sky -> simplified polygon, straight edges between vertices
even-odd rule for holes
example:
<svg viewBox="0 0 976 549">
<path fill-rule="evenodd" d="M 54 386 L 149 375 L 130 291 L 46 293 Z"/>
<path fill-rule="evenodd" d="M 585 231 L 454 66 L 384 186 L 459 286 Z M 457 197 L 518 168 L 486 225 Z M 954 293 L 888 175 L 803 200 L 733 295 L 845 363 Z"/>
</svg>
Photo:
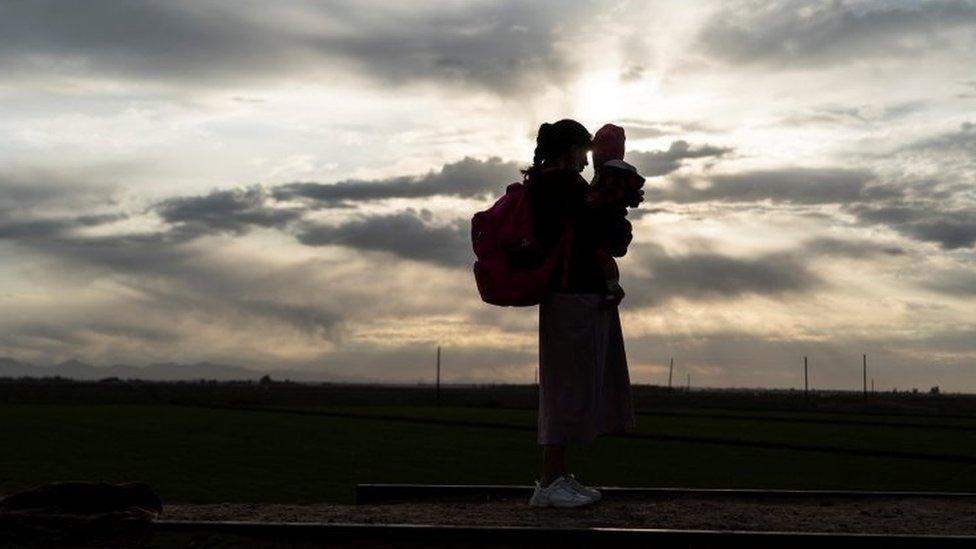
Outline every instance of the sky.
<svg viewBox="0 0 976 549">
<path fill-rule="evenodd" d="M 620 264 L 625 297 L 620 310 L 632 383 L 666 384 L 671 356 L 676 380 L 693 386 L 802 388 L 803 355 L 808 357 L 813 389 L 860 389 L 862 353 L 877 389 L 976 390 L 976 1 L 701 2 L 519 1 L 370 2 L 366 1 L 0 1 L 0 356 L 47 364 L 75 358 L 98 365 L 210 361 L 268 370 L 303 370 L 336 380 L 413 382 L 432 378 L 436 346 L 442 345 L 444 382 L 533 382 L 538 364 L 538 308 L 499 308 L 480 302 L 471 272 L 470 217 L 490 204 L 530 161 L 539 124 L 573 117 L 593 132 L 607 122 L 626 128 L 627 159 L 647 176 L 645 203 L 630 214 L 636 238 Z"/>
</svg>

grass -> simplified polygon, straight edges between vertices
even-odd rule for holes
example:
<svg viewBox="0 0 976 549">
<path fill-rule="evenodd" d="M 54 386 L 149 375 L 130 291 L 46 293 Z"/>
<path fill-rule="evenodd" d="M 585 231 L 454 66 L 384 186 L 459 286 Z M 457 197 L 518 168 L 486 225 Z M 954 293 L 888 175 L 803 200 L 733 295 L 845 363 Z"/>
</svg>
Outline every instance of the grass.
<svg viewBox="0 0 976 549">
<path fill-rule="evenodd" d="M 539 455 L 533 431 L 396 422 L 377 419 L 326 417 L 160 405 L 71 405 L 1 404 L 0 409 L 0 493 L 58 480 L 148 481 L 166 501 L 197 502 L 352 502 L 356 482 L 389 482 L 488 484 L 530 484 L 537 474 Z M 976 465 L 908 459 L 744 447 L 692 442 L 667 442 L 606 437 L 572 453 L 571 467 L 583 481 L 599 485 L 832 489 L 976 491 Z M 972 433 L 918 428 L 779 423 L 734 419 L 658 416 L 638 416 L 640 431 L 748 438 L 752 440 L 827 444 L 848 447 L 976 455 Z M 392 407 L 333 407 L 329 409 L 415 417 L 443 417 L 534 426 L 534 412 L 527 410 L 400 406 Z"/>
<path fill-rule="evenodd" d="M 976 459 L 976 432 L 962 430 L 929 428 L 933 424 L 945 424 L 943 419 L 928 419 L 927 423 L 919 422 L 913 426 L 884 424 L 864 425 L 841 421 L 824 423 L 812 423 L 800 421 L 763 421 L 767 416 L 756 415 L 750 419 L 742 419 L 738 413 L 730 413 L 730 417 L 700 417 L 696 413 L 685 416 L 642 414 L 637 417 L 636 433 L 750 441 L 765 443 L 795 444 L 809 446 L 828 446 L 860 450 L 889 451 L 935 455 L 960 455 Z M 528 427 L 535 427 L 536 413 L 531 410 L 491 409 L 464 407 L 398 406 L 318 406 L 314 407 L 275 407 L 271 409 L 302 410 L 368 415 L 457 420 L 475 422 L 492 422 Z"/>
</svg>

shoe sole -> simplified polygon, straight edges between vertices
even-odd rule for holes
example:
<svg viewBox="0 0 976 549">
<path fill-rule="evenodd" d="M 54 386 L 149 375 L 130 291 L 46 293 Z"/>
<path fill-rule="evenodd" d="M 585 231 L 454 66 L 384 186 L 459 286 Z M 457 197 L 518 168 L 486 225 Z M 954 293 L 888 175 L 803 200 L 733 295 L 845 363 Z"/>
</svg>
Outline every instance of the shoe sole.
<svg viewBox="0 0 976 549">
<path fill-rule="evenodd" d="M 592 500 L 577 504 L 563 504 L 551 503 L 542 504 L 536 503 L 531 500 L 529 502 L 529 506 L 537 508 L 546 508 L 550 507 L 561 508 L 570 508 L 583 507 L 588 505 L 592 505 L 600 500 L 600 498 L 592 499 Z"/>
</svg>

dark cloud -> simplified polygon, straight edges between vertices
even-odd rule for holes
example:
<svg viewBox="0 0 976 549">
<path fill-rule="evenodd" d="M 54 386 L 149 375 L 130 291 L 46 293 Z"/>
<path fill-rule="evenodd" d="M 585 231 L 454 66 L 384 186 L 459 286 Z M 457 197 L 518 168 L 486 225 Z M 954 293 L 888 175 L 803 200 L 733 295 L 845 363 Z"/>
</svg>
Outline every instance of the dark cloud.
<svg viewBox="0 0 976 549">
<path fill-rule="evenodd" d="M 244 299 L 239 301 L 240 307 L 248 313 L 283 321 L 302 330 L 310 335 L 326 339 L 335 339 L 340 335 L 342 316 L 334 312 L 309 305 L 300 305 L 263 299 Z"/>
<path fill-rule="evenodd" d="M 21 210 L 12 209 L 0 209 L 0 240 L 30 240 L 56 237 L 81 227 L 91 227 L 101 225 L 126 218 L 125 213 L 81 215 L 72 217 L 64 216 L 41 216 L 26 214 Z"/>
<path fill-rule="evenodd" d="M 287 184 L 268 190 L 259 185 L 243 188 L 216 190 L 204 195 L 171 197 L 148 208 L 168 224 L 164 228 L 143 232 L 125 232 L 96 236 L 78 236 L 73 231 L 78 228 L 106 223 L 125 217 L 121 214 L 102 214 L 71 217 L 41 217 L 0 210 L 0 239 L 12 240 L 36 250 L 123 272 L 139 271 L 144 275 L 161 274 L 180 267 L 188 244 L 203 237 L 223 235 L 241 236 L 255 227 L 274 228 L 294 235 L 300 243 L 310 246 L 336 245 L 363 251 L 386 251 L 405 258 L 449 266 L 461 266 L 473 260 L 466 219 L 458 219 L 446 225 L 431 225 L 432 213 L 428 210 L 406 210 L 395 214 L 364 216 L 340 224 L 328 224 L 307 219 L 308 207 L 336 207 L 364 201 L 392 198 L 425 198 L 433 196 L 484 197 L 501 192 L 507 183 L 518 178 L 518 164 L 494 158 L 482 161 L 466 158 L 420 177 L 400 177 L 377 181 L 347 181 L 334 184 L 301 183 Z M 305 203 L 299 207 L 277 203 L 276 199 L 283 201 L 298 200 Z"/>
<path fill-rule="evenodd" d="M 976 24 L 976 4 L 967 0 L 922 2 L 913 6 L 879 3 L 872 5 L 836 2 L 812 3 L 795 0 L 771 3 L 735 3 L 725 7 L 713 16 L 700 33 L 699 40 L 704 51 L 714 58 L 736 64 L 759 64 L 777 67 L 810 67 L 849 64 L 872 58 L 907 58 L 948 45 L 944 33 Z"/>
<path fill-rule="evenodd" d="M 258 319 L 289 325 L 309 335 L 332 340 L 340 338 L 343 316 L 327 307 L 296 303 L 307 297 L 290 293 L 298 285 L 291 281 L 284 288 L 276 287 L 282 276 L 268 268 L 252 269 L 263 262 L 258 260 L 243 268 L 239 263 L 225 264 L 214 258 L 214 249 L 191 245 L 203 234 L 178 228 L 149 233 L 84 236 L 73 233 L 71 224 L 62 224 L 51 230 L 23 232 L 10 240 L 30 254 L 45 257 L 57 264 L 64 279 L 109 281 L 128 289 L 125 310 L 85 314 L 81 319 L 64 314 L 57 323 L 39 322 L 27 335 L 36 338 L 45 337 L 46 331 L 59 327 L 65 334 L 51 332 L 64 343 L 87 341 L 90 335 L 103 334 L 145 343 L 170 342 L 177 337 L 171 324 L 173 318 L 188 319 L 194 316 L 208 317 L 215 324 L 245 323 Z M 141 317 L 135 329 L 127 331 L 119 327 L 121 321 L 97 320 L 101 317 L 120 319 L 133 314 Z M 147 318 L 163 325 L 146 327 Z"/>
<path fill-rule="evenodd" d="M 962 152 L 971 155 L 976 159 L 976 124 L 967 121 L 961 123 L 959 131 L 951 131 L 942 133 L 916 141 L 901 147 L 898 151 L 924 151 L 947 152 Z"/>
<path fill-rule="evenodd" d="M 404 258 L 430 262 L 451 267 L 458 267 L 473 262 L 474 258 L 470 243 L 470 236 L 468 224 L 461 219 L 447 226 L 433 226 L 422 220 L 423 212 L 409 210 L 393 214 L 369 216 L 338 225 L 306 224 L 296 235 L 301 243 L 311 246 L 338 245 L 360 250 L 388 252 Z"/>
<path fill-rule="evenodd" d="M 83 344 L 84 338 L 72 327 L 67 326 L 62 323 L 58 324 L 48 323 L 33 323 L 29 322 L 20 325 L 12 330 L 15 338 L 25 338 L 29 340 L 40 340 L 41 343 L 48 342 L 61 345 L 68 344 Z"/>
<path fill-rule="evenodd" d="M 352 180 L 330 184 L 312 183 L 291 183 L 275 187 L 271 192 L 277 200 L 302 200 L 321 207 L 336 207 L 347 203 L 394 198 L 424 198 L 434 196 L 452 196 L 466 198 L 482 198 L 501 194 L 508 183 L 519 179 L 519 163 L 505 162 L 496 157 L 481 160 L 466 157 L 460 161 L 445 164 L 439 172 L 432 171 L 422 176 L 404 176 L 372 181 Z"/>
<path fill-rule="evenodd" d="M 898 246 L 879 243 L 867 240 L 847 240 L 839 238 L 821 237 L 808 240 L 802 243 L 801 248 L 808 253 L 827 256 L 859 258 L 872 258 L 880 255 L 891 256 L 900 256 L 905 254 L 905 250 Z"/>
<path fill-rule="evenodd" d="M 155 343 L 174 344 L 179 342 L 179 334 L 170 327 L 151 327 L 129 323 L 125 323 L 114 320 L 96 320 L 89 323 L 85 326 L 91 333 L 113 337 L 138 340 Z"/>
<path fill-rule="evenodd" d="M 646 244 L 635 248 L 633 262 L 647 269 L 647 273 L 629 272 L 622 279 L 622 284 L 627 292 L 630 303 L 636 306 L 655 305 L 677 297 L 699 300 L 731 299 L 749 294 L 768 295 L 807 291 L 821 285 L 822 281 L 803 264 L 793 253 L 774 253 L 751 258 L 738 258 L 711 252 L 697 252 L 684 255 L 670 255 L 660 245 Z"/>
<path fill-rule="evenodd" d="M 388 10 L 383 3 L 339 19 L 347 27 L 346 32 L 312 38 L 312 42 L 318 50 L 337 56 L 376 78 L 394 83 L 421 80 L 435 80 L 445 83 L 473 84 L 505 95 L 563 82 L 576 67 L 572 56 L 561 54 L 556 45 L 575 27 L 574 22 L 587 22 L 589 14 L 599 11 L 597 6 L 583 2 L 509 2 L 442 5 L 428 11 L 410 14 L 398 9 Z"/>
<path fill-rule="evenodd" d="M 127 288 L 140 298 L 128 304 L 128 311 L 111 312 L 111 318 L 123 317 L 137 310 L 155 319 L 168 314 L 184 318 L 191 312 L 220 317 L 217 321 L 263 319 L 292 326 L 310 335 L 333 340 L 340 337 L 343 317 L 330 309 L 307 304 L 297 304 L 303 297 L 286 294 L 237 265 L 225 266 L 212 259 L 213 249 L 193 245 L 201 236 L 241 235 L 254 226 L 284 228 L 285 224 L 297 219 L 301 212 L 271 207 L 266 191 L 259 186 L 245 189 L 219 190 L 202 196 L 178 197 L 163 201 L 150 208 L 171 226 L 149 231 L 87 235 L 76 230 L 117 220 L 123 214 L 103 214 L 53 217 L 27 210 L 0 210 L 0 239 L 7 240 L 31 256 L 41 256 L 58 265 L 65 278 L 110 280 Z M 109 313 L 86 314 L 82 320 L 65 314 L 56 322 L 41 321 L 25 324 L 18 333 L 40 345 L 45 341 L 82 346 L 94 336 L 105 335 L 145 343 L 172 343 L 177 336 L 170 325 L 147 326 L 141 321 L 126 331 L 124 322 L 99 318 Z M 21 197 L 33 205 L 39 196 L 28 194 Z"/>
<path fill-rule="evenodd" d="M 574 22 L 588 20 L 589 4 L 503 2 L 439 5 L 406 10 L 392 4 L 334 1 L 315 3 L 282 1 L 270 5 L 262 2 L 128 1 L 94 0 L 82 3 L 38 0 L 5 2 L 0 7 L 0 67 L 9 74 L 21 73 L 41 77 L 56 75 L 111 75 L 146 81 L 172 81 L 199 86 L 295 77 L 332 79 L 337 71 L 346 68 L 385 83 L 435 82 L 484 88 L 504 96 L 560 83 L 574 70 L 574 60 L 556 46 Z"/>
<path fill-rule="evenodd" d="M 97 210 L 113 204 L 113 196 L 117 190 L 116 186 L 105 182 L 115 178 L 113 173 L 119 166 L 104 165 L 70 171 L 45 169 L 36 166 L 8 165 L 0 168 L 0 211 L 9 210 L 21 213 L 30 212 L 76 212 L 80 210 Z"/>
<path fill-rule="evenodd" d="M 775 203 L 819 204 L 852 202 L 898 196 L 902 193 L 898 189 L 879 185 L 868 185 L 876 178 L 872 171 L 861 169 L 833 168 L 782 168 L 769 170 L 758 170 L 709 176 L 707 186 L 696 186 L 694 181 L 687 178 L 673 177 L 669 188 L 648 188 L 646 192 L 648 200 L 687 203 L 711 201 L 734 202 L 751 202 L 769 200 Z"/>
<path fill-rule="evenodd" d="M 58 234 L 76 225 L 71 220 L 63 219 L 32 219 L 20 220 L 13 218 L 7 213 L 0 211 L 0 238 L 9 240 L 41 238 Z"/>
<path fill-rule="evenodd" d="M 708 145 L 704 145 L 692 147 L 689 143 L 683 140 L 673 141 L 667 151 L 628 151 L 625 156 L 627 161 L 635 166 L 642 175 L 649 177 L 664 175 L 676 171 L 683 165 L 683 161 L 689 159 L 713 157 L 720 157 L 731 152 L 734 149 Z"/>
<path fill-rule="evenodd" d="M 859 221 L 866 224 L 878 224 L 885 225 L 903 235 L 920 241 L 936 243 L 944 249 L 970 248 L 976 243 L 976 209 L 971 208 L 951 209 L 938 202 L 917 202 L 875 206 L 868 204 L 851 205 L 846 209 L 856 215 Z"/>
<path fill-rule="evenodd" d="M 223 231 L 240 234 L 255 226 L 266 227 L 280 227 L 301 217 L 302 211 L 298 209 L 273 207 L 269 203 L 268 191 L 258 185 L 244 189 L 216 190 L 206 195 L 200 196 L 170 198 L 155 205 L 154 210 L 168 223 L 180 226 L 181 230 L 202 234 L 213 231 Z"/>
<path fill-rule="evenodd" d="M 976 214 L 969 212 L 967 216 L 968 221 L 957 222 L 946 220 L 936 220 L 895 226 L 896 230 L 902 231 L 919 240 L 938 243 L 943 249 L 971 248 L 976 242 Z"/>
<path fill-rule="evenodd" d="M 242 15 L 247 10 L 222 8 L 212 3 L 95 0 L 83 4 L 41 0 L 25 2 L 5 2 L 0 9 L 0 61 L 7 70 L 17 70 L 74 74 L 98 73 L 157 79 L 222 79 L 272 69 L 278 61 L 285 67 L 293 65 L 284 55 L 289 48 L 298 53 L 297 37 L 283 29 L 277 33 Z"/>
</svg>

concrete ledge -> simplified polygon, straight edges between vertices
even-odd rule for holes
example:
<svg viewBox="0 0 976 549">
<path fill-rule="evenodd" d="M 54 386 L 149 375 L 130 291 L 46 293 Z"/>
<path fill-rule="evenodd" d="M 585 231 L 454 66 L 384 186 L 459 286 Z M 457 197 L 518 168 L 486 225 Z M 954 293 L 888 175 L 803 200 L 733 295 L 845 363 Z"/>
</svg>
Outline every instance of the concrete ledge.
<svg viewBox="0 0 976 549">
<path fill-rule="evenodd" d="M 830 549 L 847 548 L 893 548 L 974 547 L 976 536 L 950 536 L 777 532 L 604 528 L 562 528 L 449 526 L 425 524 L 284 523 L 219 521 L 155 521 L 152 527 L 153 532 L 193 534 L 222 534 L 280 542 L 303 541 L 328 544 L 343 543 L 371 543 L 375 546 L 445 546 L 488 547 L 559 547 L 583 545 L 612 544 L 616 546 L 651 546 L 658 548 L 727 547 L 764 547 L 821 548 L 829 545 Z"/>
<path fill-rule="evenodd" d="M 618 499 L 695 497 L 757 499 L 787 498 L 792 499 L 815 498 L 850 499 L 905 498 L 972 499 L 976 504 L 976 493 L 952 492 L 872 491 L 728 489 L 650 487 L 646 488 L 614 487 L 598 487 L 605 497 Z M 481 501 L 491 499 L 529 498 L 534 490 L 534 486 L 502 485 L 435 485 L 413 484 L 357 484 L 356 489 L 356 504 L 416 501 Z"/>
</svg>

